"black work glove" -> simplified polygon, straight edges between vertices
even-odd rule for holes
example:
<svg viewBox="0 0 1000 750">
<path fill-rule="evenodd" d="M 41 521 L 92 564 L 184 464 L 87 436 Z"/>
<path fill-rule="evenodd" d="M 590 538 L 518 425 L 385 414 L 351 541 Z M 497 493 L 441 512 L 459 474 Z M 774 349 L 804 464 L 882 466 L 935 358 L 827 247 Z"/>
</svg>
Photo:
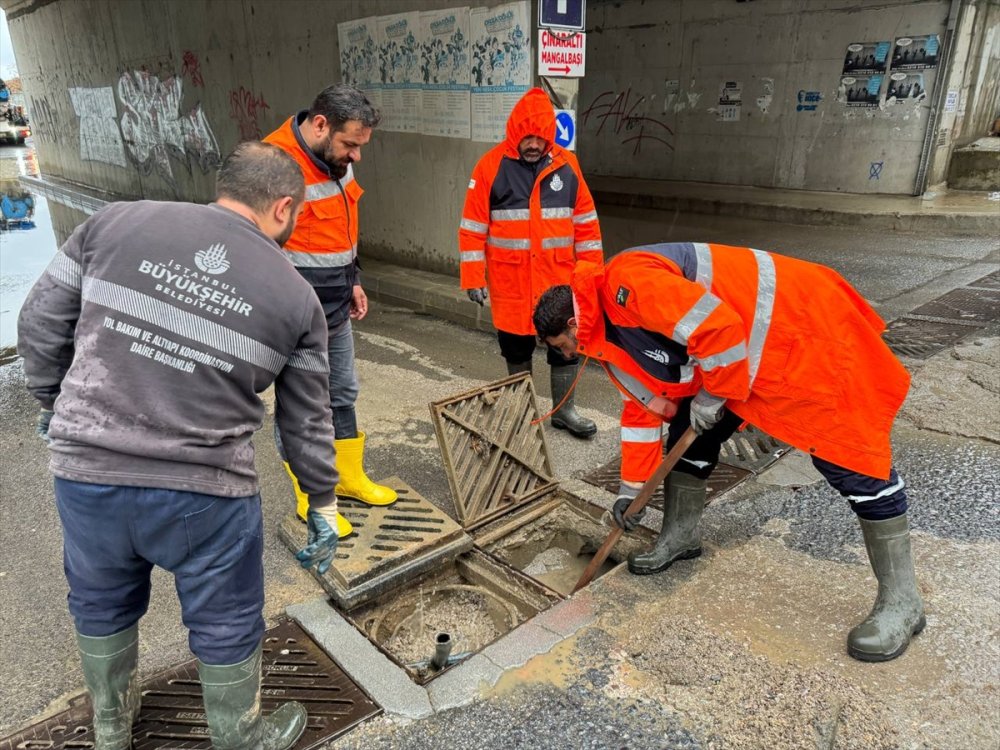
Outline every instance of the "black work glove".
<svg viewBox="0 0 1000 750">
<path fill-rule="evenodd" d="M 644 516 L 646 511 L 645 507 L 626 518 L 625 513 L 632 502 L 639 493 L 641 488 L 635 487 L 631 487 L 623 483 L 620 485 L 619 496 L 614 505 L 612 511 L 612 516 L 616 525 L 626 531 L 632 531 L 641 521 Z"/>
<path fill-rule="evenodd" d="M 487 287 L 476 288 L 467 290 L 468 299 L 473 302 L 481 306 L 483 306 L 488 296 L 488 291 Z"/>
<path fill-rule="evenodd" d="M 302 567 L 307 569 L 314 566 L 318 574 L 323 575 L 328 571 L 332 564 L 339 540 L 336 521 L 337 503 L 332 503 L 327 506 L 317 508 L 310 506 L 307 513 L 307 525 L 308 531 L 307 546 L 295 554 Z"/>
<path fill-rule="evenodd" d="M 46 443 L 50 443 L 49 430 L 50 423 L 54 415 L 54 411 L 42 408 L 36 420 L 36 435 Z"/>
</svg>

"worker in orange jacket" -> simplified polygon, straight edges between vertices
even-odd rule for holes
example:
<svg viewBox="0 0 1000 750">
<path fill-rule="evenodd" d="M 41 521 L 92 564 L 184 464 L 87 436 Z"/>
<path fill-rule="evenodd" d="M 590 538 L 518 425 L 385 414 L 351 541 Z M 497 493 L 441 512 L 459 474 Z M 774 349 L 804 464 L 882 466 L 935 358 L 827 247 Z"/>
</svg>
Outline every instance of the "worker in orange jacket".
<svg viewBox="0 0 1000 750">
<path fill-rule="evenodd" d="M 848 653 L 864 661 L 883 661 L 897 657 L 926 625 L 911 558 L 904 484 L 891 464 L 890 427 L 909 387 L 909 375 L 879 336 L 886 326 L 880 317 L 840 275 L 826 267 L 754 249 L 701 243 L 666 243 L 633 248 L 614 257 L 606 267 L 580 267 L 571 284 L 548 289 L 535 308 L 534 321 L 539 338 L 567 354 L 580 353 L 600 360 L 625 399 L 622 415 L 622 485 L 613 513 L 617 525 L 630 530 L 639 519 L 624 512 L 660 461 L 662 423 L 669 420 L 667 447 L 672 447 L 690 424 L 699 435 L 666 480 L 663 527 L 652 550 L 628 558 L 631 573 L 656 574 L 676 561 L 701 555 L 699 524 L 706 500 L 707 479 L 718 462 L 721 446 L 745 421 L 809 454 L 818 470 L 849 502 L 859 519 L 870 561 L 880 586 L 872 613 L 848 635 Z"/>
<path fill-rule="evenodd" d="M 326 315 L 329 335 L 330 395 L 335 435 L 336 465 L 340 478 L 335 493 L 375 506 L 389 505 L 398 498 L 394 489 L 371 482 L 364 470 L 365 433 L 358 430 L 355 407 L 359 386 L 355 368 L 352 320 L 363 320 L 368 310 L 367 297 L 361 284 L 357 255 L 358 231 L 358 203 L 363 192 L 354 175 L 352 164 L 361 160 L 361 148 L 368 143 L 381 115 L 361 91 L 345 84 L 334 84 L 319 93 L 309 109 L 301 111 L 264 139 L 294 157 L 305 177 L 305 202 L 294 231 L 284 244 L 285 255 L 316 292 Z M 339 536 L 346 536 L 352 529 L 343 515 L 337 518 Z M 307 505 L 293 476 L 302 516 Z"/>
<path fill-rule="evenodd" d="M 602 238 L 594 204 L 575 155 L 555 144 L 555 114 L 549 99 L 540 88 L 527 91 L 513 109 L 507 123 L 506 140 L 488 151 L 476 164 L 468 188 L 459 231 L 460 281 L 472 301 L 483 305 L 487 298 L 491 299 L 492 317 L 509 374 L 530 371 L 535 342 L 531 313 L 541 294 L 552 285 L 568 283 L 577 260 L 603 264 Z M 551 347 L 546 356 L 550 366 L 553 405 L 563 404 L 552 416 L 552 425 L 582 439 L 594 436 L 596 424 L 576 411 L 571 387 L 577 376 L 579 361 L 574 352 L 565 358 Z"/>
</svg>

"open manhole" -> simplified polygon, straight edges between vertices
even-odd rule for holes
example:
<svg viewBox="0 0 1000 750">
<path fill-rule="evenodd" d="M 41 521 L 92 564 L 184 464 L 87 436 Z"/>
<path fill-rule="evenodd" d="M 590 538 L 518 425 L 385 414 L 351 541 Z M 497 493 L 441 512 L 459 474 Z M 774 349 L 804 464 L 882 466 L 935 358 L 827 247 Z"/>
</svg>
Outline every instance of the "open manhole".
<svg viewBox="0 0 1000 750">
<path fill-rule="evenodd" d="M 269 714 L 281 703 L 293 700 L 303 703 L 308 713 L 307 728 L 294 750 L 307 750 L 318 747 L 343 734 L 364 720 L 381 713 L 381 708 L 370 699 L 296 623 L 288 621 L 266 631 L 263 646 L 261 705 L 264 714 Z M 133 730 L 133 750 L 210 750 L 211 744 L 203 706 L 195 659 L 143 682 L 141 711 Z M 83 696 L 72 703 L 70 709 L 0 741 L 0 750 L 93 750 L 94 740 L 91 724 L 92 711 L 88 697 Z"/>
<path fill-rule="evenodd" d="M 374 507 L 357 502 L 341 500 L 339 504 L 340 511 L 353 525 L 355 533 L 339 542 L 334 563 L 328 572 L 320 577 L 313 569 L 313 574 L 341 609 L 350 610 L 392 589 L 413 577 L 447 562 L 472 548 L 474 542 L 455 521 L 396 476 L 379 482 L 396 490 L 399 499 L 390 506 Z M 289 514 L 279 527 L 279 535 L 289 549 L 295 552 L 306 546 L 307 534 L 306 524 L 295 514 Z"/>
<path fill-rule="evenodd" d="M 990 323 L 1000 318 L 1000 289 L 966 287 L 953 290 L 911 311 L 911 315 L 926 316 L 975 323 Z"/>
<path fill-rule="evenodd" d="M 710 502 L 725 492 L 733 488 L 754 473 L 749 470 L 719 462 L 708 479 L 707 492 L 707 502 Z M 581 477 L 584 481 L 612 493 L 617 493 L 619 486 L 621 461 L 620 457 Z M 649 506 L 662 510 L 664 503 L 663 487 L 662 482 L 655 491 Z"/>
<path fill-rule="evenodd" d="M 927 320 L 918 318 L 903 317 L 895 320 L 888 324 L 888 329 L 884 335 L 885 342 L 893 352 L 900 355 L 920 359 L 927 358 L 956 344 L 967 336 L 981 330 L 980 326 L 963 323 Z"/>
</svg>

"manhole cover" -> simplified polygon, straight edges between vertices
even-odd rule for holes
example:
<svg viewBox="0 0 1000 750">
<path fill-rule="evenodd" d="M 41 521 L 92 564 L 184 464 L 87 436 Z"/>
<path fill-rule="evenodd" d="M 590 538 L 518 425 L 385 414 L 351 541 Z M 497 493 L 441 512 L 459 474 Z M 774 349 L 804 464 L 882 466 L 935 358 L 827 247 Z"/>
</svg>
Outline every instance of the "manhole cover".
<svg viewBox="0 0 1000 750">
<path fill-rule="evenodd" d="M 339 542 L 333 566 L 322 576 L 313 574 L 342 610 L 349 610 L 419 573 L 452 559 L 473 547 L 473 541 L 456 522 L 396 476 L 379 482 L 396 490 L 399 499 L 391 506 L 375 507 L 356 502 L 341 500 L 339 504 L 340 511 L 353 525 L 355 533 Z M 289 514 L 279 527 L 279 535 L 291 551 L 298 551 L 306 545 L 307 527 L 295 514 Z"/>
<path fill-rule="evenodd" d="M 776 461 L 789 450 L 789 445 L 774 438 L 753 426 L 748 426 L 743 430 L 735 433 L 722 447 L 720 455 L 720 463 L 726 463 L 732 466 L 748 470 L 755 473 L 759 473 Z"/>
<path fill-rule="evenodd" d="M 740 468 L 719 462 L 710 476 L 708 482 L 708 501 L 713 500 L 737 485 L 753 473 L 749 470 Z M 611 462 L 582 477 L 586 482 L 604 489 L 610 493 L 618 493 L 621 462 L 619 457 Z M 664 497 L 662 483 L 655 491 L 650 506 L 662 510 L 664 505 Z"/>
<path fill-rule="evenodd" d="M 1000 271 L 996 271 L 967 285 L 966 287 L 986 289 L 1000 290 Z"/>
<path fill-rule="evenodd" d="M 966 336 L 980 330 L 979 326 L 971 326 L 967 324 L 942 322 L 903 317 L 889 323 L 884 339 L 891 350 L 900 355 L 916 358 L 927 358 L 957 343 Z"/>
<path fill-rule="evenodd" d="M 381 712 L 381 708 L 370 699 L 296 623 L 288 621 L 266 631 L 262 663 L 262 711 L 268 715 L 281 703 L 291 700 L 299 701 L 306 707 L 309 717 L 306 730 L 294 750 L 309 750 L 343 734 L 361 722 Z M 210 750 L 211 744 L 205 719 L 195 659 L 143 682 L 142 709 L 133 730 L 133 750 Z M 82 696 L 70 709 L 14 735 L 0 740 L 0 750 L 80 750 L 94 748 L 89 698 Z"/>
<path fill-rule="evenodd" d="M 967 287 L 953 290 L 932 301 L 912 310 L 911 314 L 971 322 L 988 323 L 1000 318 L 1000 289 Z"/>
<path fill-rule="evenodd" d="M 431 413 L 460 522 L 466 528 L 473 528 L 529 502 L 555 487 L 547 445 L 542 427 L 534 422 L 539 414 L 530 376 L 523 374 L 497 381 L 455 397 L 431 403 Z"/>
</svg>

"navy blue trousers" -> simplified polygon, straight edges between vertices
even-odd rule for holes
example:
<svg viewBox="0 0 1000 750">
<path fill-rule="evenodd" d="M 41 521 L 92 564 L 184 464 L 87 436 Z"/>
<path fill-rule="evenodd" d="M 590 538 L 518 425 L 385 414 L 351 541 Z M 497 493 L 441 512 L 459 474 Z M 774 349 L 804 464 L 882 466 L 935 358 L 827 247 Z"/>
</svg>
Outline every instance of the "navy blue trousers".
<svg viewBox="0 0 1000 750">
<path fill-rule="evenodd" d="M 79 634 L 101 638 L 134 626 L 148 609 L 154 564 L 173 574 L 191 650 L 202 662 L 212 665 L 236 664 L 248 658 L 260 643 L 264 630 L 263 529 L 260 496 L 229 498 L 165 489 L 89 484 L 55 478 L 55 494 L 64 534 L 64 567 L 69 587 L 68 604 Z"/>
<path fill-rule="evenodd" d="M 892 467 L 888 481 L 854 472 L 819 458 L 812 457 L 813 464 L 832 487 L 848 500 L 853 511 L 861 518 L 868 520 L 882 520 L 898 516 L 905 512 L 908 506 L 904 483 Z M 727 409 L 720 420 L 713 428 L 698 436 L 684 455 L 675 470 L 705 479 L 711 474 L 718 462 L 722 445 L 730 438 L 744 421 Z M 666 446 L 668 451 L 678 441 L 690 424 L 690 398 L 685 398 L 679 404 L 677 414 L 669 425 Z"/>
</svg>

